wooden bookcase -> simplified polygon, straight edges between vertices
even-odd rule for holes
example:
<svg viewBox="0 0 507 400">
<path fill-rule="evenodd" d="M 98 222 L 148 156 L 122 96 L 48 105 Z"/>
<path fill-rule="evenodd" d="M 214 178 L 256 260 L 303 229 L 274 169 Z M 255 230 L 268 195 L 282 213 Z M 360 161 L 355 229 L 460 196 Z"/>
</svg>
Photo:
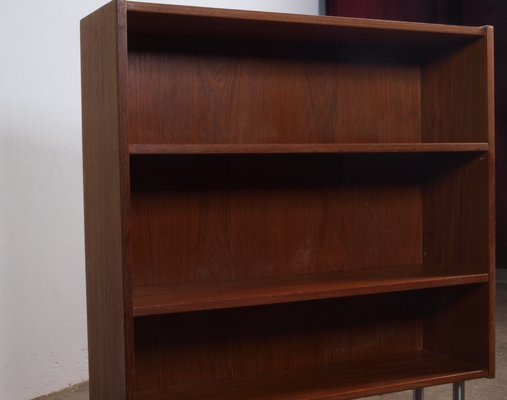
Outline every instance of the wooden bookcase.
<svg viewBox="0 0 507 400">
<path fill-rule="evenodd" d="M 114 1 L 82 20 L 83 135 L 90 381 L 90 399 L 260 400 L 347 399 L 494 375 L 494 157 L 492 28 L 436 25 L 222 10 Z"/>
</svg>

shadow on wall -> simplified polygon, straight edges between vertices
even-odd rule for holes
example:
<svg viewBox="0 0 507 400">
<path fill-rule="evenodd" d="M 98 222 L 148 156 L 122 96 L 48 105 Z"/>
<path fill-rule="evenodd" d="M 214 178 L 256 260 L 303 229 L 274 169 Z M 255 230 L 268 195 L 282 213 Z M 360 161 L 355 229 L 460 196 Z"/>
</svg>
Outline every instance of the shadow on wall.
<svg viewBox="0 0 507 400">
<path fill-rule="evenodd" d="M 326 9 L 327 7 L 326 0 L 319 0 L 319 15 L 325 15 L 327 14 Z"/>
</svg>

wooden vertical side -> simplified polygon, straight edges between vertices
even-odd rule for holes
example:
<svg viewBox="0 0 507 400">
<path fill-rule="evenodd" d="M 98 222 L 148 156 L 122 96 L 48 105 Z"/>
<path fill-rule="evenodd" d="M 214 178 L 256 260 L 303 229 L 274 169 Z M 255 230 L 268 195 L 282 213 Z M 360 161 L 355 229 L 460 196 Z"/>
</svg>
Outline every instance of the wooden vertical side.
<svg viewBox="0 0 507 400">
<path fill-rule="evenodd" d="M 488 160 L 486 155 L 464 154 L 456 154 L 446 157 L 433 156 L 433 163 L 426 166 L 427 180 L 423 188 L 423 262 L 460 268 L 465 267 L 484 272 L 489 272 L 489 244 L 488 240 L 489 224 L 488 193 Z"/>
<path fill-rule="evenodd" d="M 455 49 L 446 53 L 424 66 L 421 73 L 421 92 L 422 138 L 423 142 L 478 142 L 487 141 L 488 114 L 486 105 L 487 99 L 487 89 L 485 81 L 487 75 L 486 50 L 487 45 L 485 36 L 465 46 Z"/>
<path fill-rule="evenodd" d="M 496 137 L 494 154 L 499 155 L 495 158 L 496 184 L 496 242 L 501 244 L 496 248 L 496 268 L 507 268 L 507 185 L 503 182 L 507 182 L 507 115 L 504 111 L 507 107 L 507 74 L 503 73 L 507 68 L 507 25 L 504 18 L 507 14 L 507 2 L 503 0 L 489 0 L 485 2 L 480 2 L 476 0 L 461 0 L 463 22 L 467 25 L 479 25 L 490 24 L 494 25 L 494 43 L 495 53 L 493 62 L 493 46 L 492 35 L 493 29 L 489 28 L 491 33 L 488 37 L 488 45 L 491 50 L 489 61 L 491 85 L 493 84 L 493 63 L 496 70 L 501 72 L 494 77 L 494 108 L 498 111 L 494 117 L 496 134 L 492 138 Z M 490 99 L 493 100 L 493 90 L 490 90 Z M 490 118 L 491 123 L 493 123 L 493 118 Z M 493 107 L 493 101 L 489 105 Z M 492 107 L 489 114 L 492 115 Z M 495 133 L 491 129 L 490 134 Z"/>
<path fill-rule="evenodd" d="M 495 375 L 495 349 L 496 303 L 496 231 L 495 227 L 496 215 L 496 207 L 495 203 L 496 193 L 496 180 L 495 173 L 496 169 L 495 156 L 496 152 L 495 145 L 495 109 L 494 56 L 494 39 L 492 26 L 487 26 L 487 102 L 488 124 L 488 133 L 489 151 L 488 155 L 489 167 L 489 178 L 488 182 L 489 198 L 489 270 L 490 277 L 489 286 L 489 355 L 489 374 L 492 379 Z"/>
<path fill-rule="evenodd" d="M 126 18 L 124 1 L 113 1 L 81 21 L 83 149 L 85 227 L 88 331 L 90 388 L 90 400 L 110 400 L 130 398 L 129 377 L 132 359 L 131 344 L 132 318 L 129 304 L 128 253 L 128 157 L 126 141 L 126 98 L 123 92 L 123 82 L 126 78 Z"/>
<path fill-rule="evenodd" d="M 436 160 L 434 166 L 429 168 L 427 182 L 423 188 L 423 262 L 438 265 L 446 265 L 457 269 L 466 268 L 488 273 L 490 264 L 488 234 L 489 228 L 488 189 L 488 160 L 486 155 L 453 155 L 453 158 Z M 425 350 L 445 355 L 489 370 L 494 355 L 490 354 L 492 322 L 490 318 L 491 294 L 489 283 L 478 286 L 474 285 L 461 292 L 448 289 L 439 294 L 424 321 L 423 346 Z"/>
<path fill-rule="evenodd" d="M 489 273 L 489 283 L 472 289 L 459 300 L 451 303 L 447 295 L 442 295 L 437 306 L 439 310 L 426 319 L 424 326 L 424 348 L 487 368 L 490 378 L 495 376 L 495 172 L 493 73 L 493 55 L 492 28 L 486 26 L 484 38 L 458 53 L 452 55 L 448 62 L 443 59 L 427 68 L 423 80 L 423 90 L 437 84 L 443 99 L 432 98 L 432 105 L 441 104 L 428 115 L 429 108 L 424 109 L 429 103 L 423 101 L 423 112 L 428 117 L 432 114 L 438 116 L 432 122 L 430 118 L 423 130 L 423 139 L 430 141 L 440 141 L 461 124 L 474 128 L 468 131 L 456 129 L 463 141 L 472 140 L 474 131 L 478 140 L 488 140 L 489 153 L 478 156 L 460 156 L 435 164 L 436 169 L 429 172 L 423 195 L 423 248 L 424 262 L 460 267 L 465 266 Z M 459 114 L 444 122 L 443 116 L 457 111 L 449 100 L 457 94 L 464 97 Z M 472 89 L 476 94 L 476 99 L 470 99 L 471 94 L 467 95 Z M 452 70 L 459 76 L 445 76 Z M 478 101 L 475 111 L 472 101 Z M 443 110 L 444 114 L 438 115 Z"/>
<path fill-rule="evenodd" d="M 479 285 L 469 285 L 450 287 L 433 291 L 426 304 L 426 314 L 423 324 L 423 348 L 431 352 L 447 356 L 486 369 L 491 365 L 492 359 L 489 351 L 490 345 L 488 324 L 489 316 L 487 310 L 489 300 L 488 298 L 489 288 L 487 283 Z M 495 371 L 488 370 L 488 376 L 492 376 Z"/>
</svg>

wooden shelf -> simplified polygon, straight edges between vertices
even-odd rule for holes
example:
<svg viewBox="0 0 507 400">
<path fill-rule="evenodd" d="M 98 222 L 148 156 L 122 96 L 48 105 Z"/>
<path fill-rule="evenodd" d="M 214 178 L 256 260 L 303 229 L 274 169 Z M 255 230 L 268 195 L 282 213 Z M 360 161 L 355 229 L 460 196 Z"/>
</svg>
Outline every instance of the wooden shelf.
<svg viewBox="0 0 507 400">
<path fill-rule="evenodd" d="M 133 316 L 144 316 L 193 311 L 310 300 L 400 291 L 487 282 L 489 277 L 487 273 L 458 272 L 428 264 L 418 265 L 402 266 L 371 270 L 361 270 L 314 274 L 306 274 L 298 276 L 265 278 L 227 282 L 204 282 L 173 285 L 158 285 L 138 287 L 133 288 Z"/>
<path fill-rule="evenodd" d="M 137 392 L 134 397 L 138 400 L 158 400 L 170 398 L 181 400 L 195 400 L 199 399 L 218 400 L 256 399 L 297 400 L 348 399 L 427 386 L 483 377 L 487 376 L 487 371 L 434 353 L 420 351 L 394 355 L 359 361 L 354 361 L 317 367 L 310 370 L 295 371 L 288 373 L 275 373 L 234 381 L 222 381 L 205 384 L 178 385 Z"/>
<path fill-rule="evenodd" d="M 308 154 L 319 153 L 384 153 L 411 152 L 415 153 L 422 152 L 484 152 L 488 151 L 488 143 L 378 143 L 374 144 L 370 143 L 366 144 L 355 143 L 349 144 L 322 144 L 317 144 L 131 144 L 129 147 L 130 154 L 138 155 L 149 154 L 262 154 L 273 154 L 296 153 Z"/>
</svg>

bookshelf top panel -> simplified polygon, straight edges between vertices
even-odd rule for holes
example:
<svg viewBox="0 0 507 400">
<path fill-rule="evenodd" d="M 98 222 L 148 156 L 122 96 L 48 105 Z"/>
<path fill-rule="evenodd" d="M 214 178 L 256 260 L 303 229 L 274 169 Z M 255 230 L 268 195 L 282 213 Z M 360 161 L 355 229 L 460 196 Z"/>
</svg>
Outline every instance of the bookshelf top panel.
<svg viewBox="0 0 507 400">
<path fill-rule="evenodd" d="M 130 34 L 176 35 L 190 37 L 233 37 L 237 39 L 255 39 L 286 40 L 293 39 L 297 40 L 354 43 L 381 43 L 421 45 L 444 45 L 471 41 L 486 36 L 487 27 L 466 27 L 449 25 L 377 20 L 324 16 L 317 16 L 264 12 L 231 10 L 133 2 L 127 2 L 128 18 L 128 29 Z"/>
</svg>

